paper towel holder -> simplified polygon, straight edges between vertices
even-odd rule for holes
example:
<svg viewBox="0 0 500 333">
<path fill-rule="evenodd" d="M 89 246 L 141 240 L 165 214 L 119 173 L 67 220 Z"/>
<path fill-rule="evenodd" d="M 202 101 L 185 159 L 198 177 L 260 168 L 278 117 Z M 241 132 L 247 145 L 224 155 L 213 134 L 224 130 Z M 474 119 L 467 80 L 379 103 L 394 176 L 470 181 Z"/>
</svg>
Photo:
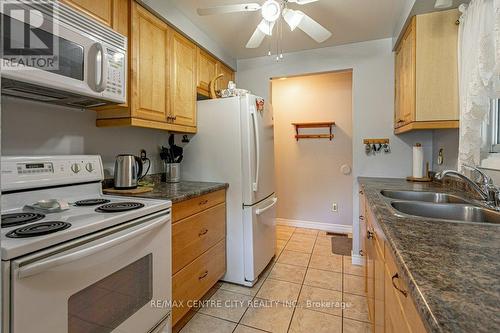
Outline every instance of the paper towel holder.
<svg viewBox="0 0 500 333">
<path fill-rule="evenodd" d="M 429 170 L 430 172 L 429 163 L 428 161 L 426 164 L 426 170 L 425 174 L 428 175 L 423 177 L 424 178 L 418 178 L 410 176 L 406 178 L 407 181 L 414 182 L 431 182 L 432 180 L 429 176 Z"/>
</svg>

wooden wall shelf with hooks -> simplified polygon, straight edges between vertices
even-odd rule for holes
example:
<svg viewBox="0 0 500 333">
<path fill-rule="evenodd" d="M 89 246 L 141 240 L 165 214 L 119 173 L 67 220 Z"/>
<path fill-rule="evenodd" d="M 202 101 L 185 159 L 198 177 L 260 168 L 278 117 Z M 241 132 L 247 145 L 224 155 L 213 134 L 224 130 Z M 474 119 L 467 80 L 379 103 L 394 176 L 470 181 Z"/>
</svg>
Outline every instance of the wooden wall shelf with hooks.
<svg viewBox="0 0 500 333">
<path fill-rule="evenodd" d="M 390 140 L 388 139 L 364 139 L 363 142 L 363 144 L 383 144 L 389 144 L 390 142 Z"/>
<path fill-rule="evenodd" d="M 295 136 L 296 140 L 299 141 L 299 139 L 320 139 L 325 138 L 331 141 L 334 137 L 333 132 L 333 126 L 335 126 L 335 122 L 309 122 L 307 123 L 292 123 L 293 126 L 295 126 L 296 135 Z M 329 128 L 329 134 L 300 134 L 298 130 L 302 128 Z"/>
</svg>

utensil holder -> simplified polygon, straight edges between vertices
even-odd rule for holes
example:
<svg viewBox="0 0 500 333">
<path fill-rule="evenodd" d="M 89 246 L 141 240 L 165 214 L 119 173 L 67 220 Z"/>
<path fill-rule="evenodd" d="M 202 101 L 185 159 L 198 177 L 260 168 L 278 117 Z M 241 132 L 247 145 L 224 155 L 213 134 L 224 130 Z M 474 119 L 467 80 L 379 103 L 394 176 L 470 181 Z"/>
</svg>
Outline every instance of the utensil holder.
<svg viewBox="0 0 500 333">
<path fill-rule="evenodd" d="M 180 182 L 180 163 L 165 163 L 165 168 L 166 182 L 169 183 L 176 183 Z"/>
</svg>

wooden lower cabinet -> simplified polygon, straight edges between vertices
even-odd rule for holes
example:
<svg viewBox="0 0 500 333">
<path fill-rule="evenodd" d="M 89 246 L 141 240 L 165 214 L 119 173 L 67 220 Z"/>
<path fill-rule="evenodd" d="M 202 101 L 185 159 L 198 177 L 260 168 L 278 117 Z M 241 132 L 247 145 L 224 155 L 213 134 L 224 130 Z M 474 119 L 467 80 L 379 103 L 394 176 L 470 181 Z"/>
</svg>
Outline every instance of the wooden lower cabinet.
<svg viewBox="0 0 500 333">
<path fill-rule="evenodd" d="M 180 202 L 174 203 L 172 210 L 173 214 L 172 235 L 172 291 L 174 304 L 173 313 L 173 326 L 189 312 L 190 308 L 208 292 L 226 272 L 226 248 L 225 244 L 226 230 L 226 216 L 225 189 Z"/>
<path fill-rule="evenodd" d="M 225 237 L 225 223 L 226 205 L 223 203 L 209 209 L 201 213 L 194 215 L 174 224 L 172 228 L 172 248 L 173 254 L 172 273 L 174 274 L 191 262 L 206 251 L 212 246 Z"/>
<path fill-rule="evenodd" d="M 361 248 L 363 252 L 366 274 L 365 286 L 370 320 L 372 325 L 372 331 L 376 332 L 401 333 L 425 333 L 426 330 L 412 299 L 408 292 L 408 287 L 401 277 L 402 276 L 395 263 L 395 259 L 390 247 L 387 242 L 381 228 L 367 204 L 362 190 L 360 194 L 360 212 L 365 213 L 360 218 Z"/>
<path fill-rule="evenodd" d="M 212 287 L 225 273 L 226 266 L 225 245 L 225 240 L 222 240 L 194 261 L 174 275 L 172 281 L 173 299 L 177 305 L 173 310 L 173 324 L 174 326 L 189 310 L 193 305 L 193 302 L 200 299 L 203 295 L 209 291 Z"/>
<path fill-rule="evenodd" d="M 173 206 L 172 219 L 174 223 L 187 217 L 195 214 L 221 203 L 224 203 L 226 194 L 225 190 L 220 190 L 208 194 L 187 200 L 175 203 Z"/>
<path fill-rule="evenodd" d="M 386 258 L 385 263 L 386 276 L 385 277 L 386 293 L 387 297 L 391 297 L 393 300 L 390 305 L 388 302 L 385 306 L 392 307 L 399 307 L 402 317 L 395 319 L 398 321 L 402 321 L 407 328 L 407 330 L 397 331 L 400 332 L 409 332 L 416 333 L 427 332 L 419 315 L 412 299 L 408 292 L 409 289 L 407 285 L 401 278 L 402 274 L 395 264 L 395 259 L 391 249 L 386 244 L 385 253 Z M 398 325 L 391 322 L 390 325 Z M 397 312 L 396 310 L 392 310 L 393 312 Z M 389 320 L 393 320 L 390 317 Z"/>
</svg>

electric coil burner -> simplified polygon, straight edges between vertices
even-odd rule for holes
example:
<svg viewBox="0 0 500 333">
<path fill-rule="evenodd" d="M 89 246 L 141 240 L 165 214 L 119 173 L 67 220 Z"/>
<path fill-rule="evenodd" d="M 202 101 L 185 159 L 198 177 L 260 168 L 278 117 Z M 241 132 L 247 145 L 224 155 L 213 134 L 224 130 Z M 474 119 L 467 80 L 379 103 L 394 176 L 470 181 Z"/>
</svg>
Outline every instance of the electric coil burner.
<svg viewBox="0 0 500 333">
<path fill-rule="evenodd" d="M 1 217 L 1 227 L 10 227 L 17 226 L 29 223 L 38 221 L 44 218 L 45 216 L 46 215 L 35 213 L 29 213 L 21 212 L 23 213 L 2 214 Z"/>
<path fill-rule="evenodd" d="M 144 204 L 135 202 L 120 202 L 116 203 L 112 203 L 104 205 L 101 206 L 95 209 L 96 212 L 103 212 L 108 213 L 117 212 L 121 212 L 138 209 L 144 207 Z"/>
<path fill-rule="evenodd" d="M 80 200 L 75 202 L 74 205 L 77 206 L 87 206 L 102 205 L 110 202 L 110 200 L 106 199 L 88 199 L 84 200 Z"/>
<path fill-rule="evenodd" d="M 57 221 L 53 221 L 49 222 L 41 222 L 33 224 L 18 228 L 6 234 L 6 237 L 13 238 L 23 238 L 34 237 L 48 234 L 66 229 L 72 226 L 70 223 Z"/>
</svg>

